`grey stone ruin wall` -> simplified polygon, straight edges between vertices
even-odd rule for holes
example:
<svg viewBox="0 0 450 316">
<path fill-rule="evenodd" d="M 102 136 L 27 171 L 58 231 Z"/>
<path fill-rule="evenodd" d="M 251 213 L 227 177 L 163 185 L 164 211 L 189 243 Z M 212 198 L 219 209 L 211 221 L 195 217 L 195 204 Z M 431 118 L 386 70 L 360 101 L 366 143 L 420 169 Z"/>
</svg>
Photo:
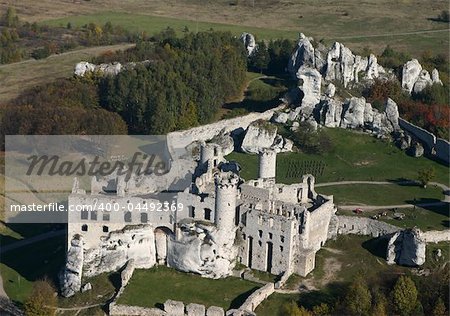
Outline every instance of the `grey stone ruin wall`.
<svg viewBox="0 0 450 316">
<path fill-rule="evenodd" d="M 449 141 L 439 138 L 438 138 L 433 134 L 403 119 L 399 118 L 399 124 L 401 128 L 411 134 L 421 142 L 425 149 L 427 153 L 431 153 L 434 151 L 437 158 L 449 164 L 450 162 L 449 151 L 450 153 L 450 145 Z"/>
<path fill-rule="evenodd" d="M 353 234 L 360 235 L 367 235 L 375 237 L 383 236 L 384 235 L 394 233 L 401 230 L 399 227 L 380 221 L 365 217 L 349 216 L 336 216 L 335 219 L 338 223 L 335 227 L 336 231 L 330 236 Z"/>
</svg>

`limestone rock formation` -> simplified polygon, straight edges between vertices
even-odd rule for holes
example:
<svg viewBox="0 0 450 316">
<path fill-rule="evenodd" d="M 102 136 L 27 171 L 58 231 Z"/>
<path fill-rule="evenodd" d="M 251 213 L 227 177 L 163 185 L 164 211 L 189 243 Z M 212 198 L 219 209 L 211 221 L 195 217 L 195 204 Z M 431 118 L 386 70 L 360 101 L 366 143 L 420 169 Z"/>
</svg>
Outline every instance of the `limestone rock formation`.
<svg viewBox="0 0 450 316">
<path fill-rule="evenodd" d="M 246 49 L 247 53 L 248 56 L 252 55 L 252 54 L 256 48 L 256 43 L 255 38 L 252 34 L 244 32 L 244 33 L 241 34 L 240 38 L 243 42 Z"/>
<path fill-rule="evenodd" d="M 301 103 L 300 114 L 305 118 L 310 117 L 316 105 L 320 102 L 321 92 L 321 84 L 322 78 L 320 74 L 316 69 L 307 66 L 303 66 L 298 69 L 297 76 L 301 83 L 300 89 L 303 93 L 303 97 Z"/>
<path fill-rule="evenodd" d="M 78 62 L 75 67 L 74 74 L 77 76 L 83 76 L 87 73 L 94 72 L 96 67 L 97 66 L 88 62 Z"/>
<path fill-rule="evenodd" d="M 83 269 L 83 241 L 81 236 L 75 236 L 71 241 L 67 254 L 65 267 L 64 268 L 60 275 L 60 279 L 61 295 L 64 297 L 69 297 L 80 291 L 81 287 L 81 281 Z"/>
<path fill-rule="evenodd" d="M 416 228 L 401 231 L 394 234 L 390 239 L 388 243 L 387 250 L 387 263 L 392 264 L 396 263 L 400 265 L 411 266 L 418 266 L 422 265 L 425 261 L 425 257 L 426 243 L 421 236 L 421 231 Z"/>
<path fill-rule="evenodd" d="M 105 272 L 116 271 L 123 267 L 130 259 L 134 259 L 134 266 L 137 268 L 152 268 L 156 263 L 156 255 L 154 231 L 151 225 L 143 224 L 141 225 L 130 225 L 121 230 L 110 232 L 107 238 L 103 239 L 100 247 L 94 248 L 90 248 L 85 251 L 84 262 L 84 274 L 89 277 Z"/>
<path fill-rule="evenodd" d="M 417 94 L 424 90 L 426 87 L 433 84 L 433 82 L 428 71 L 426 70 L 422 70 L 419 75 L 415 83 L 413 88 L 413 92 Z"/>
<path fill-rule="evenodd" d="M 411 93 L 413 90 L 415 84 L 422 70 L 422 67 L 417 59 L 413 59 L 410 61 L 406 62 L 404 66 L 403 65 L 402 76 L 402 86 L 407 92 Z"/>
<path fill-rule="evenodd" d="M 417 142 L 414 142 L 409 149 L 409 154 L 416 158 L 419 157 L 423 156 L 424 152 L 424 148 L 421 143 Z"/>
<path fill-rule="evenodd" d="M 390 124 L 392 129 L 389 130 L 391 131 L 398 130 L 400 129 L 398 121 L 399 120 L 399 116 L 398 107 L 397 105 L 392 99 L 388 98 L 385 105 L 385 114 L 386 118 Z"/>
<path fill-rule="evenodd" d="M 316 66 L 315 59 L 315 51 L 313 46 L 311 43 L 310 38 L 306 37 L 302 32 L 300 38 L 297 44 L 297 46 L 290 59 L 288 65 L 288 71 L 292 74 L 296 74 L 299 68 L 303 66 L 307 66 L 313 68 Z"/>
<path fill-rule="evenodd" d="M 210 278 L 219 278 L 231 275 L 237 253 L 237 247 L 234 245 L 235 231 L 228 231 L 224 234 L 215 226 L 199 222 L 186 222 L 181 225 L 181 236 L 176 240 L 170 240 L 168 244 L 168 262 L 169 266 L 181 271 L 197 273 Z"/>
<path fill-rule="evenodd" d="M 321 120 L 323 125 L 327 127 L 337 127 L 340 125 L 343 108 L 342 103 L 334 99 L 328 99 L 324 101 L 323 100 L 322 109 Z"/>
<path fill-rule="evenodd" d="M 300 33 L 300 38 L 288 64 L 288 70 L 291 75 L 299 77 L 298 72 L 301 67 L 307 67 L 316 69 L 322 75 L 325 80 L 330 81 L 336 80 L 342 83 L 346 87 L 351 83 L 357 83 L 362 79 L 372 80 L 387 75 L 383 67 L 378 64 L 377 59 L 373 54 L 367 57 L 363 57 L 352 53 L 350 49 L 336 41 L 329 50 L 320 42 L 315 45 L 311 44 L 314 40 Z"/>
<path fill-rule="evenodd" d="M 275 114 L 274 115 L 273 120 L 274 122 L 283 124 L 287 122 L 289 118 L 289 114 L 284 112 L 280 112 Z"/>
<path fill-rule="evenodd" d="M 347 128 L 356 128 L 364 126 L 364 117 L 366 105 L 366 102 L 364 98 L 358 98 L 354 97 L 350 99 L 344 105 L 344 112 L 341 123 L 340 122 L 340 127 Z"/>
<path fill-rule="evenodd" d="M 225 133 L 227 132 L 223 131 L 221 133 L 210 140 L 209 143 L 213 143 L 219 145 L 223 156 L 229 155 L 230 153 L 234 151 L 235 146 L 234 145 L 234 141 L 230 133 Z"/>
<path fill-rule="evenodd" d="M 432 72 L 431 79 L 432 79 L 432 83 L 434 84 L 438 84 L 442 85 L 442 82 L 439 77 L 439 73 L 437 69 L 435 67 Z"/>
<path fill-rule="evenodd" d="M 93 73 L 96 72 L 103 75 L 116 75 L 121 71 L 123 67 L 121 63 L 103 64 L 97 65 L 87 62 L 80 62 L 75 65 L 74 75 L 82 77 L 89 73 Z"/>
<path fill-rule="evenodd" d="M 249 125 L 247 129 L 241 146 L 241 150 L 248 153 L 258 153 L 263 148 L 270 148 L 274 142 L 275 138 L 277 134 L 277 130 L 276 126 L 269 124 L 271 123 L 260 121 L 255 121 Z"/>
</svg>

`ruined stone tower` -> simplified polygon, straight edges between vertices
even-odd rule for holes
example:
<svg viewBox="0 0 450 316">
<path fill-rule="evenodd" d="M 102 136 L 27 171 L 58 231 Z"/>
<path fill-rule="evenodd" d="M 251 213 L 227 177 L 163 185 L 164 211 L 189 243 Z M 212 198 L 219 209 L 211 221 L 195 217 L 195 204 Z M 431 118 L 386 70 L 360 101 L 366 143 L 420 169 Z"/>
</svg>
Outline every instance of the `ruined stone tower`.
<svg viewBox="0 0 450 316">
<path fill-rule="evenodd" d="M 235 227 L 235 220 L 237 196 L 237 190 L 239 179 L 235 174 L 230 172 L 228 173 L 223 173 L 215 178 L 215 193 L 216 197 L 215 202 L 215 223 L 218 229 L 221 230 L 231 232 Z"/>
<path fill-rule="evenodd" d="M 271 149 L 265 149 L 259 153 L 259 178 L 266 179 L 274 179 L 276 175 L 276 151 Z"/>
</svg>

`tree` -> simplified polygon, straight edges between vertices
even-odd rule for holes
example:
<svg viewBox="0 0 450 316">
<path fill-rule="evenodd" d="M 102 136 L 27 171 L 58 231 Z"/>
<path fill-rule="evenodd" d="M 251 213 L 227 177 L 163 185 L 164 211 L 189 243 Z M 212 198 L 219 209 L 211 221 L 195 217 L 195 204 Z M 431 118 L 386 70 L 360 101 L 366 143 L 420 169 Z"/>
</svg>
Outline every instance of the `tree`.
<svg viewBox="0 0 450 316">
<path fill-rule="evenodd" d="M 312 311 L 312 315 L 315 316 L 325 316 L 330 314 L 330 309 L 328 305 L 324 303 L 319 304 L 321 305 L 317 305 L 313 307 Z"/>
<path fill-rule="evenodd" d="M 445 316 L 449 314 L 446 310 L 446 307 L 443 300 L 439 297 L 436 302 L 433 311 L 433 316 Z"/>
<path fill-rule="evenodd" d="M 376 290 L 374 294 L 373 293 L 374 301 L 374 305 L 372 311 L 372 315 L 375 316 L 386 316 L 388 315 L 387 310 L 388 304 L 387 300 L 385 296 L 380 290 Z"/>
<path fill-rule="evenodd" d="M 400 276 L 395 285 L 391 294 L 392 298 L 393 305 L 395 312 L 402 316 L 411 315 L 413 311 L 417 308 L 418 304 L 418 292 L 415 285 L 414 281 L 410 277 L 406 276 Z"/>
<path fill-rule="evenodd" d="M 450 22 L 450 17 L 449 10 L 443 10 L 438 17 L 438 21 L 439 20 L 443 22 L 448 22 L 446 23 Z"/>
<path fill-rule="evenodd" d="M 351 315 L 368 315 L 370 311 L 371 307 L 372 300 L 372 296 L 365 281 L 361 276 L 357 276 L 353 282 L 350 285 L 344 298 L 344 305 L 347 312 Z"/>
<path fill-rule="evenodd" d="M 283 313 L 281 314 L 288 316 L 312 316 L 313 314 L 305 308 L 303 306 L 299 307 L 298 306 L 294 301 L 291 301 L 291 302 L 284 305 L 283 306 L 282 311 L 283 309 Z"/>
<path fill-rule="evenodd" d="M 48 279 L 42 279 L 44 280 L 39 280 L 34 283 L 30 296 L 26 300 L 24 306 L 26 316 L 48 316 L 56 314 L 56 309 L 57 301 L 55 293 L 55 289 Z"/>
<path fill-rule="evenodd" d="M 11 7 L 8 7 L 6 12 L 3 18 L 3 24 L 8 27 L 17 27 L 19 24 L 19 19 L 16 13 L 16 12 L 15 8 L 10 6 Z"/>
<path fill-rule="evenodd" d="M 270 56 L 266 45 L 264 41 L 257 42 L 257 46 L 253 54 L 251 55 L 250 60 L 250 65 L 261 72 L 261 73 L 268 68 L 268 66 L 270 62 Z"/>
<path fill-rule="evenodd" d="M 430 167 L 421 169 L 418 172 L 418 176 L 417 178 L 418 180 L 425 189 L 427 185 L 435 176 L 435 170 L 431 165 Z"/>
</svg>

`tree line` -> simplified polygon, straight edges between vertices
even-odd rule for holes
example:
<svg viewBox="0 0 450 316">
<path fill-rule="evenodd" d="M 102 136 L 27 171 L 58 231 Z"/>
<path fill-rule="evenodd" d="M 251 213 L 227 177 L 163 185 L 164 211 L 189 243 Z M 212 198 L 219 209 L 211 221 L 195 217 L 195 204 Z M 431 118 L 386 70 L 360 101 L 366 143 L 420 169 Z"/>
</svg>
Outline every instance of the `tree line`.
<svg viewBox="0 0 450 316">
<path fill-rule="evenodd" d="M 226 100 L 239 94 L 243 88 L 247 66 L 244 48 L 241 42 L 229 33 L 217 32 L 191 33 L 179 38 L 166 33 L 156 41 L 140 41 L 134 48 L 121 52 L 109 54 L 104 57 L 126 62 L 147 60 L 147 63 L 136 63 L 135 67 L 124 70 L 116 76 L 105 76 L 94 74 L 81 78 L 72 78 L 42 85 L 24 92 L 11 105 L 0 107 L 0 131 L 1 135 L 14 134 L 121 134 L 129 132 L 135 134 L 164 134 L 174 130 L 183 129 L 210 122 L 215 119 L 222 105 Z"/>
</svg>

